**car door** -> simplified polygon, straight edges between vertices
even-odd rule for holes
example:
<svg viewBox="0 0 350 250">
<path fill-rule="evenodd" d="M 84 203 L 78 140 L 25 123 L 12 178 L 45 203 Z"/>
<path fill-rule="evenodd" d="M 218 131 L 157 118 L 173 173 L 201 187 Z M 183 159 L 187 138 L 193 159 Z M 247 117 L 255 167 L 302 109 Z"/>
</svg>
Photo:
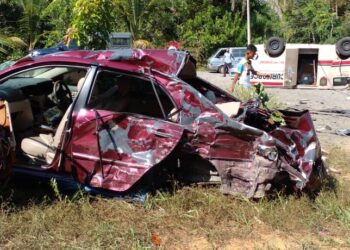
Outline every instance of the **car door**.
<svg viewBox="0 0 350 250">
<path fill-rule="evenodd" d="M 95 79 L 93 88 L 86 108 L 79 111 L 74 119 L 72 130 L 71 147 L 71 170 L 80 182 L 93 187 L 122 192 L 128 190 L 150 170 L 155 167 L 171 154 L 182 137 L 183 130 L 180 125 L 165 121 L 164 117 L 165 109 L 171 109 L 167 105 L 156 107 L 161 103 L 156 91 L 150 96 L 154 89 L 154 82 L 128 75 L 107 71 L 100 71 Z M 129 98 L 127 106 L 123 98 Z"/>
<path fill-rule="evenodd" d="M 7 101 L 0 100 L 0 183 L 8 178 L 10 174 L 13 165 L 13 161 L 15 158 L 15 141 L 12 124 Z"/>
</svg>

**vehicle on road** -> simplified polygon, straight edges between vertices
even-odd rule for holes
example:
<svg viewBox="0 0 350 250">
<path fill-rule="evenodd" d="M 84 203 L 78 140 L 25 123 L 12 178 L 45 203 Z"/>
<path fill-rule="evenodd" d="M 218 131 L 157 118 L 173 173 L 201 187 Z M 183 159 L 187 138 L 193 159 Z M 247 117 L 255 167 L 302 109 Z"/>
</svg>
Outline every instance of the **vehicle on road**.
<svg viewBox="0 0 350 250">
<path fill-rule="evenodd" d="M 271 77 L 251 76 L 251 83 L 254 84 L 261 82 L 266 86 L 274 87 L 297 88 L 324 89 L 329 89 L 346 88 L 350 86 L 350 37 L 340 39 L 336 45 L 324 44 L 285 44 L 283 40 L 279 38 L 273 37 L 268 40 L 265 45 L 257 45 L 259 58 L 251 63 L 257 71 L 271 74 Z"/>
<path fill-rule="evenodd" d="M 302 88 L 319 89 L 327 89 L 348 88 L 350 85 L 350 37 L 346 37 L 339 40 L 336 45 L 324 44 L 295 44 L 285 43 L 282 38 L 272 37 L 264 44 L 256 45 L 258 58 L 256 60 L 252 60 L 252 64 L 255 70 L 269 74 L 269 77 L 263 76 L 251 75 L 251 84 L 263 83 L 267 87 Z M 220 48 L 208 59 L 207 68 L 209 72 L 218 72 L 223 73 L 224 68 L 223 57 L 226 48 Z M 236 70 L 237 65 L 241 59 L 245 56 L 245 48 L 239 47 L 237 48 L 229 48 L 234 57 L 232 67 L 229 73 L 232 77 Z"/>
<path fill-rule="evenodd" d="M 220 48 L 208 59 L 207 64 L 207 70 L 211 72 L 219 72 L 223 74 L 225 69 L 224 64 L 223 58 L 225 53 L 227 49 L 229 49 L 229 51 L 232 56 L 232 65 L 230 71 L 234 71 L 234 70 L 242 58 L 244 58 L 245 54 L 246 48 L 242 47 L 229 47 L 231 48 Z M 227 72 L 225 73 L 229 73 L 231 72 Z"/>
<path fill-rule="evenodd" d="M 261 108 L 258 99 L 243 103 L 221 89 L 197 77 L 194 59 L 186 52 L 171 50 L 128 50 L 87 51 L 68 51 L 36 57 L 28 56 L 0 72 L 0 176 L 5 177 L 10 171 L 28 178 L 35 177 L 68 180 L 98 191 L 109 191 L 117 194 L 130 192 L 138 187 L 156 185 L 171 177 L 187 184 L 196 183 L 221 184 L 221 189 L 224 193 L 254 198 L 262 197 L 276 189 L 287 187 L 294 191 L 306 190 L 312 192 L 318 188 L 324 172 L 320 146 L 309 112 L 298 110 L 281 110 L 285 125 L 271 121 L 271 111 Z"/>
</svg>

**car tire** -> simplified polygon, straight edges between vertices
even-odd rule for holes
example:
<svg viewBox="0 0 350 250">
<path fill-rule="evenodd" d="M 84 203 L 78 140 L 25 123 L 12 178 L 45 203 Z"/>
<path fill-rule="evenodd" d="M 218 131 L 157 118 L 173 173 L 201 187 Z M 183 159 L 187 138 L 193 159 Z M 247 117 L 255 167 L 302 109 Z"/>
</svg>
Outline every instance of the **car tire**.
<svg viewBox="0 0 350 250">
<path fill-rule="evenodd" d="M 265 53 L 271 57 L 277 57 L 281 55 L 284 52 L 285 48 L 285 42 L 282 38 L 276 37 L 272 37 L 268 39 L 265 44 Z"/>
<path fill-rule="evenodd" d="M 350 57 L 350 37 L 345 37 L 341 39 L 336 43 L 336 52 L 339 57 L 344 60 Z"/>
<path fill-rule="evenodd" d="M 225 65 L 223 65 L 219 67 L 218 70 L 219 73 L 224 74 L 225 67 L 223 66 Z M 228 73 L 227 70 L 226 68 L 226 73 Z"/>
</svg>

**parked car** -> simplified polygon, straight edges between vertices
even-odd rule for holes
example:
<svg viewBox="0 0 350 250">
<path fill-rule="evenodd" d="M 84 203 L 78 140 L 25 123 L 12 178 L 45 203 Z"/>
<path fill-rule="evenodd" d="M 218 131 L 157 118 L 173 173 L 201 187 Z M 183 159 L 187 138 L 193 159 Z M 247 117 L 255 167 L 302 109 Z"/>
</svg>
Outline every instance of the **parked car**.
<svg viewBox="0 0 350 250">
<path fill-rule="evenodd" d="M 104 51 L 70 51 L 46 55 L 37 58 L 27 57 L 0 72 L 0 153 L 1 157 L 0 174 L 3 178 L 11 170 L 28 178 L 35 176 L 45 178 L 68 179 L 95 190 L 105 190 L 117 193 L 126 193 L 141 185 L 152 185 L 160 182 L 170 175 L 185 183 L 220 183 L 223 193 L 258 198 L 281 186 L 286 186 L 296 191 L 306 190 L 311 191 L 318 187 L 324 170 L 319 142 L 309 112 L 296 110 L 281 110 L 286 126 L 270 123 L 270 112 L 259 107 L 259 101 L 255 100 L 243 103 L 223 90 L 197 77 L 194 60 L 188 53 L 174 50 L 108 50 Z"/>
<path fill-rule="evenodd" d="M 242 47 L 233 47 L 229 48 L 220 48 L 208 59 L 207 66 L 207 70 L 211 72 L 219 72 L 223 74 L 224 72 L 224 64 L 223 57 L 227 49 L 229 49 L 229 51 L 232 56 L 232 65 L 231 70 L 233 71 L 237 66 L 237 65 L 243 57 L 244 59 L 246 48 Z"/>
</svg>

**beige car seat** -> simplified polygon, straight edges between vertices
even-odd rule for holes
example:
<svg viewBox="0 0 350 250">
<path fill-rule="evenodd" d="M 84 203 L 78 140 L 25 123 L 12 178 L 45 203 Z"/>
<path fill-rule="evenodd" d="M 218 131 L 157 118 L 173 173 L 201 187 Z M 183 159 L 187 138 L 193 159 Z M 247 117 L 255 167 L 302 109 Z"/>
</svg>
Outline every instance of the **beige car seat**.
<svg viewBox="0 0 350 250">
<path fill-rule="evenodd" d="M 53 161 L 63 133 L 64 131 L 65 125 L 68 119 L 68 115 L 69 115 L 72 108 L 72 103 L 66 111 L 60 122 L 54 135 L 52 134 L 39 134 L 39 136 L 31 137 L 23 139 L 21 143 L 21 148 L 25 154 L 34 159 L 39 158 L 44 159 L 49 165 Z M 77 85 L 77 91 L 79 92 L 84 82 L 85 78 L 81 78 Z"/>
</svg>

